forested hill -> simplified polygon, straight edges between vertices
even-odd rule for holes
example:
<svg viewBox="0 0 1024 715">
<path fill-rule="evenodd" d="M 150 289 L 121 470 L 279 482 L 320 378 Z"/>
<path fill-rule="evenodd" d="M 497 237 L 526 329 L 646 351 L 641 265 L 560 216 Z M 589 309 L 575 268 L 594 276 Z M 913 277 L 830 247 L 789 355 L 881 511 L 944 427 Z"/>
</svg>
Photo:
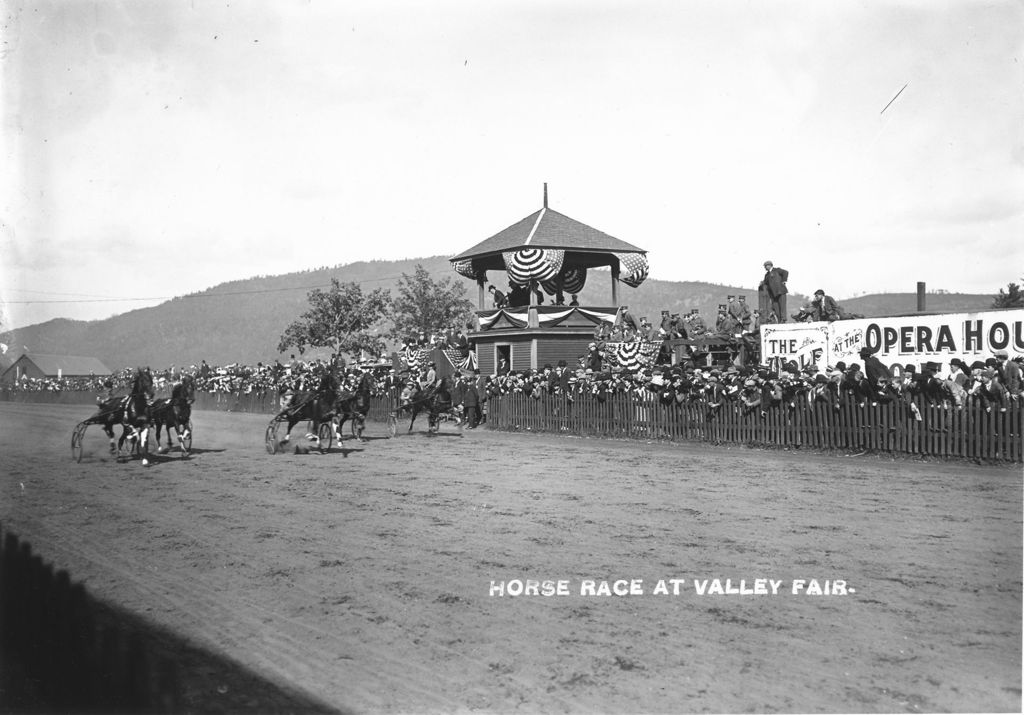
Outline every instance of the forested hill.
<svg viewBox="0 0 1024 715">
<path fill-rule="evenodd" d="M 25 352 L 97 357 L 113 370 L 142 364 L 158 368 L 194 364 L 204 359 L 213 364 L 268 362 L 278 358 L 277 347 L 285 327 L 306 309 L 309 290 L 328 287 L 331 279 L 360 282 L 365 292 L 380 287 L 392 291 L 403 274 L 412 274 L 419 263 L 437 280 L 450 277 L 466 287 L 466 296 L 476 305 L 477 291 L 475 283 L 454 273 L 445 255 L 407 260 L 361 262 L 276 276 L 262 276 L 222 284 L 201 292 L 176 298 L 154 307 L 136 310 L 98 321 L 54 320 L 4 333 L 0 340 L 12 347 L 8 359 Z M 708 322 L 713 321 L 718 304 L 726 302 L 726 294 L 743 294 L 756 307 L 756 286 L 726 286 L 701 282 L 648 280 L 636 290 L 620 285 L 620 301 L 629 305 L 632 313 L 656 321 L 662 309 L 682 313 L 696 306 Z M 917 307 L 914 293 L 859 297 L 841 303 L 845 309 L 875 316 L 911 312 Z M 928 295 L 928 310 L 975 310 L 989 308 L 992 296 Z M 611 306 L 610 272 L 592 270 L 580 299 L 583 305 Z M 793 294 L 788 305 L 794 311 L 806 297 Z M 492 276 L 503 289 L 504 275 L 496 272 Z"/>
</svg>

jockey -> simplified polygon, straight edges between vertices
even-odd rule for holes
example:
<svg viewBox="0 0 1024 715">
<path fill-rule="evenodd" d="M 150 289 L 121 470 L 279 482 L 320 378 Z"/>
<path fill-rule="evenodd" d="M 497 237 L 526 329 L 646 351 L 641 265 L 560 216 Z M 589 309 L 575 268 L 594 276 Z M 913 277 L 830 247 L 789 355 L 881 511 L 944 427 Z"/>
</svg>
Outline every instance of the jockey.
<svg viewBox="0 0 1024 715">
<path fill-rule="evenodd" d="M 103 381 L 102 385 L 104 392 L 96 397 L 97 403 L 102 403 L 114 397 L 114 388 L 112 379 L 108 378 Z"/>
<path fill-rule="evenodd" d="M 435 406 L 438 411 L 447 411 L 451 409 L 452 405 L 452 399 L 448 384 L 447 378 L 442 378 L 438 383 L 434 393 L 435 397 Z"/>
</svg>

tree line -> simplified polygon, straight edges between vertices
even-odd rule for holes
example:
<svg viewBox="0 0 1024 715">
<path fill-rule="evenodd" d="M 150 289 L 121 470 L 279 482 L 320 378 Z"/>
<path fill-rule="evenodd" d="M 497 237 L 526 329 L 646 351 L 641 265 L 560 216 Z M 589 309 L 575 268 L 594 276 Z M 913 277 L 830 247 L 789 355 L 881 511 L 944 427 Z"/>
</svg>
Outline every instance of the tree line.
<svg viewBox="0 0 1024 715">
<path fill-rule="evenodd" d="M 473 320 L 473 304 L 466 297 L 465 286 L 454 282 L 450 276 L 436 281 L 421 264 L 417 264 L 412 274 L 403 273 L 397 284 L 397 295 L 392 296 L 389 290 L 378 288 L 366 293 L 357 282 L 342 282 L 332 277 L 329 290 L 315 289 L 308 294 L 309 308 L 287 327 L 281 337 L 278 347 L 279 353 L 295 347 L 302 354 L 307 348 L 329 348 L 337 354 L 357 355 L 364 351 L 378 355 L 386 349 L 386 338 L 401 340 L 424 331 L 428 334 L 462 327 Z"/>
</svg>

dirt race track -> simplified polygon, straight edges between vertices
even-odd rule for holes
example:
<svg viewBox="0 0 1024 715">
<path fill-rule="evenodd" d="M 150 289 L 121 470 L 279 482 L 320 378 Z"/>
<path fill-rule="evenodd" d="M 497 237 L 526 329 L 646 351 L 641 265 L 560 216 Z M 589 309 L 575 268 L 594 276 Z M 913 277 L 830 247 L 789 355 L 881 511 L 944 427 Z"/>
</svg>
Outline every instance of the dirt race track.
<svg viewBox="0 0 1024 715">
<path fill-rule="evenodd" d="M 469 431 L 461 438 L 450 424 L 432 439 L 422 432 L 385 440 L 383 426 L 370 423 L 364 446 L 350 440 L 326 455 L 265 452 L 263 415 L 196 412 L 194 456 L 163 455 L 150 467 L 109 457 L 101 430 L 90 427 L 82 463 L 71 460 L 70 433 L 89 408 L 0 403 L 0 521 L 98 597 L 171 630 L 189 644 L 240 665 L 236 674 L 213 673 L 195 680 L 186 703 L 193 711 L 334 709 L 357 712 L 587 712 L 792 711 L 815 712 L 1021 711 L 1022 469 L 1000 467 L 546 436 Z M 696 595 L 693 580 L 716 579 L 782 581 L 778 595 Z M 568 596 L 489 596 L 491 581 L 566 579 Z M 580 596 L 581 580 L 643 579 L 643 595 Z M 793 579 L 844 580 L 853 593 L 816 596 L 790 593 Z M 680 595 L 652 593 L 659 579 L 684 578 Z M 258 695 L 242 674 L 281 686 L 278 695 Z"/>
</svg>

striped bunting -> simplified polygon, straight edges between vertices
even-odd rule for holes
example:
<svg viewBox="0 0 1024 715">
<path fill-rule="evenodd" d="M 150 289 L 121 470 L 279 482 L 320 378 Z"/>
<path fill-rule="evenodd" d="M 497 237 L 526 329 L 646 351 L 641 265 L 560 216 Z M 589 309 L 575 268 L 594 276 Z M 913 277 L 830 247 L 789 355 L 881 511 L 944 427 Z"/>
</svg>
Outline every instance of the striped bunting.
<svg viewBox="0 0 1024 715">
<path fill-rule="evenodd" d="M 624 283 L 634 288 L 638 287 L 647 278 L 649 270 L 649 263 L 645 254 L 633 252 L 627 253 L 614 253 L 620 263 L 620 273 L 619 280 Z"/>
<path fill-rule="evenodd" d="M 564 267 L 560 274 L 563 282 L 563 294 L 579 294 L 582 290 L 585 284 L 587 275 L 585 267 Z M 542 287 L 547 294 L 552 296 L 557 294 L 557 279 L 542 282 Z"/>
<path fill-rule="evenodd" d="M 477 279 L 477 274 L 473 267 L 471 260 L 465 260 L 461 261 L 454 262 L 454 269 L 458 274 L 471 279 Z"/>
<path fill-rule="evenodd" d="M 633 342 L 606 343 L 605 356 L 613 370 L 617 368 L 626 371 L 634 371 L 652 366 L 657 357 L 660 347 L 660 343 L 654 342 L 637 341 Z"/>
<path fill-rule="evenodd" d="M 510 251 L 502 253 L 510 282 L 516 285 L 525 285 L 532 281 L 545 281 L 553 279 L 558 274 L 562 267 L 565 251 L 560 249 L 546 249 L 527 248 L 516 251 Z"/>
</svg>

